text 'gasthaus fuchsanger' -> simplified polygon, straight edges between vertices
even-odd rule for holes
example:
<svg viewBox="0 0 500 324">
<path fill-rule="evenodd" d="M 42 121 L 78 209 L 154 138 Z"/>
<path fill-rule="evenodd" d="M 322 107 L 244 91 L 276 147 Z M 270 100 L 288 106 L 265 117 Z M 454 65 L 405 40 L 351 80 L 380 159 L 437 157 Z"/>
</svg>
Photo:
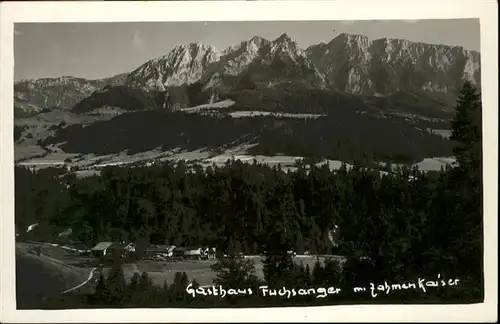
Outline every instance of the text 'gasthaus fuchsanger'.
<svg viewBox="0 0 500 324">
<path fill-rule="evenodd" d="M 217 296 L 221 298 L 228 296 L 244 296 L 259 295 L 265 297 L 272 297 L 276 296 L 288 298 L 299 296 L 316 296 L 316 298 L 325 298 L 330 295 L 339 295 L 343 289 L 334 287 L 304 288 L 292 288 L 282 287 L 277 289 L 266 286 L 261 286 L 256 289 L 248 288 L 225 288 L 222 286 L 209 286 L 195 287 L 190 283 L 186 288 L 186 292 L 193 297 L 200 296 Z M 382 294 L 388 295 L 389 293 L 394 291 L 417 290 L 427 292 L 429 288 L 458 286 L 459 279 L 443 279 L 439 273 L 436 280 L 427 280 L 424 278 L 418 278 L 417 280 L 404 283 L 388 283 L 387 281 L 382 284 L 369 283 L 367 287 L 354 287 L 352 288 L 355 293 L 370 292 L 371 296 L 374 298 Z"/>
<path fill-rule="evenodd" d="M 246 295 L 248 296 L 258 294 L 264 297 L 270 297 L 277 296 L 289 298 L 297 296 L 301 296 L 316 295 L 316 298 L 326 298 L 328 295 L 339 294 L 341 290 L 340 288 L 331 287 L 325 288 L 322 287 L 318 288 L 301 288 L 299 289 L 282 287 L 278 289 L 272 289 L 267 286 L 261 286 L 255 291 L 251 288 L 240 288 L 236 289 L 230 288 L 225 288 L 221 286 L 206 286 L 194 288 L 191 282 L 186 288 L 186 292 L 193 297 L 200 296 L 218 296 L 221 298 L 228 296 L 242 296 Z"/>
</svg>

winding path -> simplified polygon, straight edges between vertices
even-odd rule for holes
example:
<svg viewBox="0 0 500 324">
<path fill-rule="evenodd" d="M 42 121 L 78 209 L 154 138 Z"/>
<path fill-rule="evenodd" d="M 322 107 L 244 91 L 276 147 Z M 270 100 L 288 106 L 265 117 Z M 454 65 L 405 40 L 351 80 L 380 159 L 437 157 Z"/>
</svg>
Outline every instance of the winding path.
<svg viewBox="0 0 500 324">
<path fill-rule="evenodd" d="M 95 271 L 98 268 L 92 268 L 89 274 L 89 276 L 85 281 L 74 287 L 66 290 L 61 293 L 62 294 L 64 294 L 75 290 L 83 286 L 89 282 L 93 278 Z"/>
</svg>

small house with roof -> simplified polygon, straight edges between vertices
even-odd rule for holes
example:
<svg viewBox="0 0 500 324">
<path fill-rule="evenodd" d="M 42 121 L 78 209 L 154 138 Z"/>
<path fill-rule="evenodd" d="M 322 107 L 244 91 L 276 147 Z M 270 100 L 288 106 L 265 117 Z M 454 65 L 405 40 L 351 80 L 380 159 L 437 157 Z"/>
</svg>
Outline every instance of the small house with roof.
<svg viewBox="0 0 500 324">
<path fill-rule="evenodd" d="M 112 246 L 116 244 L 112 242 L 100 242 L 94 246 L 91 250 L 92 254 L 93 255 L 97 257 L 102 257 L 107 255 L 113 250 L 112 247 Z"/>
<path fill-rule="evenodd" d="M 129 243 L 122 243 L 123 248 L 126 253 L 128 253 L 135 252 L 136 250 L 135 244 L 131 242 Z"/>
<path fill-rule="evenodd" d="M 157 256 L 159 255 L 165 257 L 169 257 L 173 256 L 173 252 L 177 246 L 173 245 L 150 245 L 146 250 L 146 255 L 149 257 Z"/>
<path fill-rule="evenodd" d="M 190 247 L 191 248 L 187 248 L 184 253 L 184 257 L 185 259 L 196 260 L 200 260 L 202 257 L 203 251 L 202 253 L 202 248 Z"/>
<path fill-rule="evenodd" d="M 174 251 L 176 248 L 176 246 L 174 245 L 170 245 L 168 246 L 167 247 L 166 252 L 166 256 L 168 257 L 172 257 L 174 255 Z"/>
<path fill-rule="evenodd" d="M 212 248 L 206 247 L 202 249 L 202 258 L 205 259 L 211 260 L 216 258 L 216 248 Z"/>
<path fill-rule="evenodd" d="M 134 243 L 128 243 L 124 241 L 119 243 L 111 242 L 101 242 L 99 243 L 91 249 L 92 255 L 99 257 L 105 257 L 103 256 L 109 257 L 118 256 L 124 258 L 129 254 L 136 251 L 136 247 Z"/>
<path fill-rule="evenodd" d="M 187 249 L 184 247 L 175 247 L 173 251 L 173 256 L 176 257 L 184 257 L 184 255 Z"/>
</svg>

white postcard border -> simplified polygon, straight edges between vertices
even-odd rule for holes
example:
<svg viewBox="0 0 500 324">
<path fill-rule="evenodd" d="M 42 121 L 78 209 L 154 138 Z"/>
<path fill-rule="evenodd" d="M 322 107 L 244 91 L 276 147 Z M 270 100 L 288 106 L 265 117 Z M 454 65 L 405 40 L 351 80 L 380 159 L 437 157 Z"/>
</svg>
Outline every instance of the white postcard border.
<svg viewBox="0 0 500 324">
<path fill-rule="evenodd" d="M 1 267 L 0 312 L 2 322 L 13 323 L 38 322 L 42 323 L 105 322 L 127 323 L 138 322 L 236 322 L 243 321 L 266 322 L 337 322 L 369 321 L 378 322 L 434 321 L 439 322 L 451 321 L 472 322 L 497 320 L 498 268 L 497 250 L 498 242 L 497 221 L 498 157 L 498 9 L 496 1 L 443 0 L 418 0 L 412 1 L 390 0 L 341 0 L 335 1 L 157 1 L 97 2 L 4 2 L 0 4 L 0 31 L 1 35 L 0 58 L 0 169 L 3 188 L 0 192 Z M 484 166 L 484 243 L 485 303 L 469 305 L 368 305 L 247 309 L 133 309 L 79 310 L 16 310 L 15 301 L 14 201 L 13 106 L 14 55 L 13 50 L 14 22 L 107 22 L 130 21 L 203 21 L 316 20 L 392 20 L 415 19 L 449 19 L 453 18 L 479 18 L 481 34 L 481 56 L 483 115 Z"/>
</svg>

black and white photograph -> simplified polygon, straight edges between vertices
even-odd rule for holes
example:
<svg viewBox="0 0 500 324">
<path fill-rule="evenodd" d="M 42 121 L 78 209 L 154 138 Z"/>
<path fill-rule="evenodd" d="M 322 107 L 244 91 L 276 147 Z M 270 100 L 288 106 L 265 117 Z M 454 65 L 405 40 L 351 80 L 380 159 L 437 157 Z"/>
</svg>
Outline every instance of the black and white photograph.
<svg viewBox="0 0 500 324">
<path fill-rule="evenodd" d="M 384 305 L 476 305 L 485 303 L 485 184 L 484 151 L 498 148 L 485 147 L 483 91 L 483 42 L 492 42 L 481 37 L 481 18 L 454 18 L 441 19 L 245 20 L 147 21 L 53 21 L 13 22 L 13 131 L 13 154 L 12 217 L 13 235 L 16 310 L 174 309 L 281 308 L 281 312 L 307 306 Z"/>
</svg>

